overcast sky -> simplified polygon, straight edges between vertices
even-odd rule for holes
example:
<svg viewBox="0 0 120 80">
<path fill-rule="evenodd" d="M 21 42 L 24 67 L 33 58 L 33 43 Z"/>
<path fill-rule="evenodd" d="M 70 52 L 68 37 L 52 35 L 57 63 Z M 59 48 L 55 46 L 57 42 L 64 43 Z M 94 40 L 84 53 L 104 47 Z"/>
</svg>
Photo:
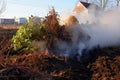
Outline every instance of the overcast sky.
<svg viewBox="0 0 120 80">
<path fill-rule="evenodd" d="M 6 3 L 6 9 L 2 14 L 0 17 L 11 17 L 9 18 L 16 17 L 27 17 L 31 15 L 43 17 L 41 16 L 45 16 L 48 12 L 50 7 L 53 6 L 54 6 L 57 12 L 59 12 L 59 14 L 64 12 L 71 11 L 72 11 L 74 7 L 78 0 L 4 0 Z M 0 0 L 1 1 L 3 0 Z"/>
</svg>

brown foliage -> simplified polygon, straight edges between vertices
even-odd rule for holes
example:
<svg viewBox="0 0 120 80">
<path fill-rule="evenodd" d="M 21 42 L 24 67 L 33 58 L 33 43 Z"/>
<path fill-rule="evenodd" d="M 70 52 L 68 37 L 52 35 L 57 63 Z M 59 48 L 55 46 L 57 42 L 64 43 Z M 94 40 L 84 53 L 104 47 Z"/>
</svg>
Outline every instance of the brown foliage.
<svg viewBox="0 0 120 80">
<path fill-rule="evenodd" d="M 44 32 L 48 33 L 47 34 L 47 36 L 44 36 L 44 37 L 47 42 L 47 46 L 48 50 L 50 48 L 52 48 L 52 47 L 55 43 L 56 41 L 60 39 L 65 41 L 70 40 L 68 32 L 65 30 L 65 26 L 61 26 L 59 23 L 59 20 L 57 12 L 54 10 L 54 8 L 51 10 L 50 10 L 48 14 L 44 19 L 42 23 L 47 25 L 47 27 Z"/>
<path fill-rule="evenodd" d="M 54 8 L 51 10 L 50 10 L 48 14 L 43 21 L 43 23 L 47 25 L 47 30 L 46 30 L 48 33 L 49 34 L 53 37 L 51 38 L 58 38 L 62 39 L 66 37 L 65 33 L 66 35 L 65 26 L 62 26 L 60 25 L 58 20 L 59 20 L 57 12 L 54 10 Z"/>
<path fill-rule="evenodd" d="M 57 32 L 60 27 L 58 20 L 57 16 L 58 18 L 58 15 L 55 11 L 53 7 L 52 11 L 51 9 L 48 14 L 45 18 L 43 22 L 43 23 L 47 25 L 47 28 L 48 32 L 53 33 L 57 33 Z"/>
</svg>

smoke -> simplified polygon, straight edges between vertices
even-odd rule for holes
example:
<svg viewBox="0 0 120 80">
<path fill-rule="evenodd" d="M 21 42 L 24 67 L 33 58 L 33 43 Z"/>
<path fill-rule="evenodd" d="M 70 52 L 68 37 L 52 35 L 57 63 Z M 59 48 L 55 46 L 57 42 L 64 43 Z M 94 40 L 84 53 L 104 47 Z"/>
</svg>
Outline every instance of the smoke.
<svg viewBox="0 0 120 80">
<path fill-rule="evenodd" d="M 95 10 L 91 8 L 91 9 L 88 10 L 90 11 L 89 13 L 85 12 L 78 14 L 76 14 L 72 13 L 72 16 L 73 15 L 78 19 L 79 23 L 79 25 L 73 25 L 70 27 L 70 31 L 72 39 L 72 41 L 71 43 L 62 41 L 58 41 L 56 44 L 56 47 L 58 47 L 58 51 L 59 55 L 64 56 L 70 56 L 71 58 L 71 55 L 77 55 L 81 56 L 84 50 L 87 49 L 85 50 L 90 50 L 98 46 L 102 48 L 104 47 L 119 46 L 120 44 L 120 10 L 119 8 L 115 8 L 107 11 L 97 10 Z M 69 14 L 71 15 L 71 13 Z M 64 18 L 65 20 L 65 17 Z"/>
<path fill-rule="evenodd" d="M 98 15 L 94 15 L 94 20 L 93 18 L 92 23 L 88 24 L 81 25 L 81 26 L 84 30 L 85 32 L 91 36 L 91 38 L 87 43 L 88 48 L 91 49 L 94 47 L 98 46 L 102 48 L 103 47 L 113 46 L 117 46 L 120 45 L 120 21 L 119 23 L 120 19 L 120 14 L 119 16 L 120 12 L 120 10 L 118 7 L 117 9 L 113 9 L 108 11 L 102 12 L 97 16 Z M 88 15 L 91 16 L 91 15 L 92 14 Z"/>
</svg>

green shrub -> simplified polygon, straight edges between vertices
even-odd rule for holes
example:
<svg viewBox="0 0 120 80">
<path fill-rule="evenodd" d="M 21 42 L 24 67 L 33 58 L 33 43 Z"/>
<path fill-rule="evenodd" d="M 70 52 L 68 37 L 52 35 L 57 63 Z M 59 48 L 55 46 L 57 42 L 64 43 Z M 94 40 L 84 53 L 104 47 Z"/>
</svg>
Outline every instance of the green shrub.
<svg viewBox="0 0 120 80">
<path fill-rule="evenodd" d="M 19 30 L 17 31 L 16 35 L 14 35 L 11 41 L 12 41 L 12 45 L 14 48 L 14 50 L 18 51 L 16 50 L 22 50 L 20 49 L 25 50 L 33 50 L 32 46 L 31 45 L 31 44 L 33 40 L 42 39 L 42 38 L 45 34 L 46 36 L 45 29 L 47 26 L 41 23 L 36 23 L 31 20 L 30 22 L 26 22 L 25 24 L 21 26 Z"/>
</svg>

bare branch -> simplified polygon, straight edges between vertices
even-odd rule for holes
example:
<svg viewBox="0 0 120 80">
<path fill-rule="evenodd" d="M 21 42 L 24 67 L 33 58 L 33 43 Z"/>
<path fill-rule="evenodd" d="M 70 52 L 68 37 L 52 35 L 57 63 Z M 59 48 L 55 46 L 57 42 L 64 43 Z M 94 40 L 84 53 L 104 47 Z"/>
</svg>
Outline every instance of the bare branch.
<svg viewBox="0 0 120 80">
<path fill-rule="evenodd" d="M 0 14 L 2 14 L 6 9 L 6 4 L 5 0 L 2 0 L 0 3 Z"/>
<path fill-rule="evenodd" d="M 120 0 L 116 0 L 117 3 L 116 6 L 119 6 Z"/>
</svg>

